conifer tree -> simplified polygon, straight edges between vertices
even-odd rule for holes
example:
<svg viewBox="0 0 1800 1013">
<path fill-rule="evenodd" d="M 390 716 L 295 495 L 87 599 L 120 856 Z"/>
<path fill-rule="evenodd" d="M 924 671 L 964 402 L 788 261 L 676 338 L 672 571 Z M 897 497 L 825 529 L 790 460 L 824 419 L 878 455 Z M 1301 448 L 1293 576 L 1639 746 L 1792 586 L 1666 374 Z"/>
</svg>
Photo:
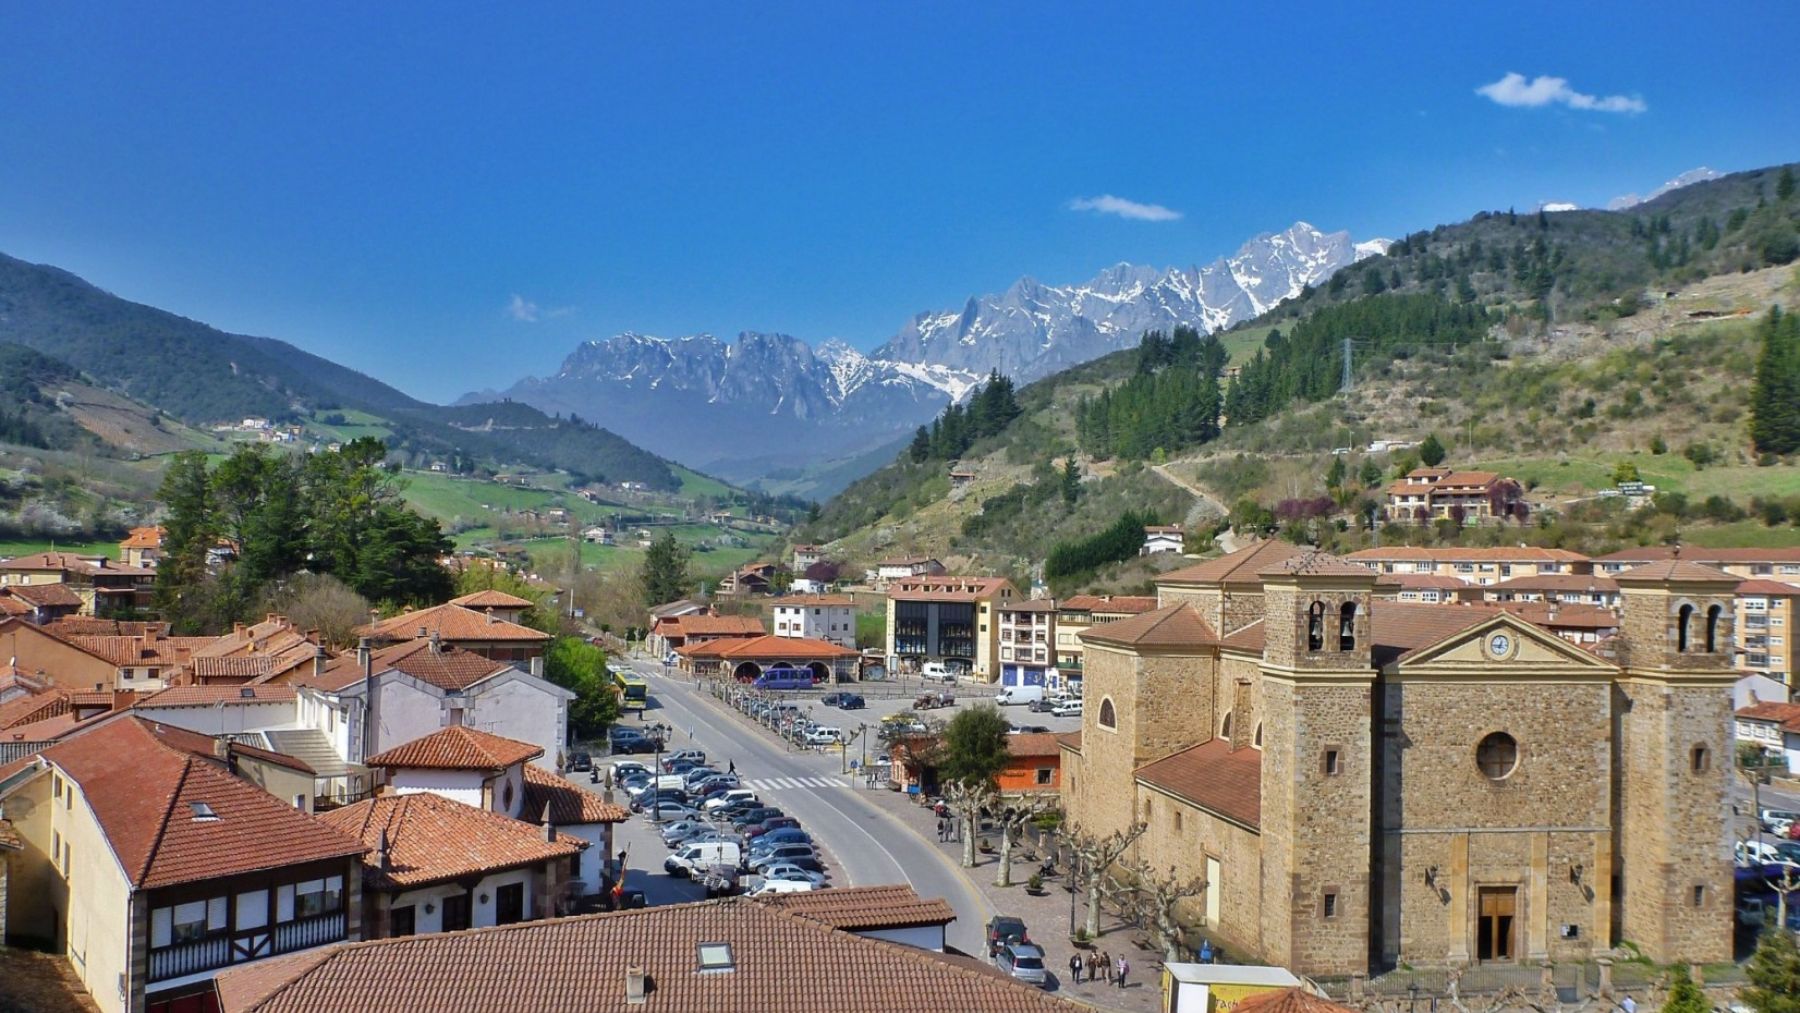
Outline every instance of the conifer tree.
<svg viewBox="0 0 1800 1013">
<path fill-rule="evenodd" d="M 1760 453 L 1789 454 L 1800 449 L 1800 319 L 1775 307 L 1762 319 L 1758 329 L 1762 344 L 1752 391 L 1751 437 L 1756 448 Z"/>
<path fill-rule="evenodd" d="M 1428 467 L 1436 467 L 1444 460 L 1447 454 L 1446 449 L 1436 435 L 1434 432 L 1428 435 L 1419 447 L 1419 460 Z"/>
</svg>

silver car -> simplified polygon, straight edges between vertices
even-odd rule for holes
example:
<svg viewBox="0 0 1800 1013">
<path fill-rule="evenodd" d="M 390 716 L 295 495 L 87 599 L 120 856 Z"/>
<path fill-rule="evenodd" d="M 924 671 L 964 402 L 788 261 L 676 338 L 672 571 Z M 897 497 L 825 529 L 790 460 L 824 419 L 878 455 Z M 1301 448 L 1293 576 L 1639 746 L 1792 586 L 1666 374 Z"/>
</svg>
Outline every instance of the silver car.
<svg viewBox="0 0 1800 1013">
<path fill-rule="evenodd" d="M 1044 953 L 1040 947 L 1029 943 L 1011 943 L 1001 946 L 995 957 L 996 966 L 1002 971 L 1022 982 L 1043 987 L 1047 982 L 1047 975 L 1044 963 Z"/>
</svg>

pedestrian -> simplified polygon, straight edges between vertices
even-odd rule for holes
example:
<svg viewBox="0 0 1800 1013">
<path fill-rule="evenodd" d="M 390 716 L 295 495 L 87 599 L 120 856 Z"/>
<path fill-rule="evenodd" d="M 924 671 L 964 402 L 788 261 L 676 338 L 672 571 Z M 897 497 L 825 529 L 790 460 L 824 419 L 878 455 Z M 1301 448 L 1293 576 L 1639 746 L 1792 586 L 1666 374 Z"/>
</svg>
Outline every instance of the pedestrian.
<svg viewBox="0 0 1800 1013">
<path fill-rule="evenodd" d="M 735 763 L 734 759 L 728 762 L 728 773 L 735 776 Z"/>
<path fill-rule="evenodd" d="M 1204 940 L 1198 952 L 1198 963 L 1211 963 L 1213 958 L 1212 949 L 1210 940 Z"/>
<path fill-rule="evenodd" d="M 1626 1013 L 1636 1013 L 1637 1005 L 1634 999 L 1627 993 L 1619 1003 L 1620 1009 Z"/>
<path fill-rule="evenodd" d="M 1077 983 L 1081 981 L 1082 963 L 1082 958 L 1080 952 L 1073 953 L 1069 960 L 1070 978 L 1071 982 Z"/>
<path fill-rule="evenodd" d="M 1113 981 L 1113 977 L 1115 966 L 1109 952 L 1102 951 L 1100 958 L 1104 980 L 1107 985 L 1111 985 Z"/>
<path fill-rule="evenodd" d="M 1121 956 L 1118 961 L 1117 976 L 1117 985 L 1122 991 L 1126 986 L 1126 980 L 1130 967 L 1127 957 Z"/>
</svg>

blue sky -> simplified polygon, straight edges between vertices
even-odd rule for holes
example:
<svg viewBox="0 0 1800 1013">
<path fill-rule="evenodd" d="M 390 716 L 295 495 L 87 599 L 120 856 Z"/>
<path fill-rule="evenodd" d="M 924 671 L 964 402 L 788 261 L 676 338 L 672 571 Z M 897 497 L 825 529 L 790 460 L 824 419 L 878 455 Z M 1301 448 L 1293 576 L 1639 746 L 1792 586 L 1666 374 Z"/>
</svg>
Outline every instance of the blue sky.
<svg viewBox="0 0 1800 1013">
<path fill-rule="evenodd" d="M 281 337 L 434 400 L 552 370 L 576 342 L 626 329 L 666 335 L 759 329 L 876 345 L 913 313 L 1004 287 L 1021 274 L 1067 283 L 1118 262 L 1199 264 L 1299 219 L 1367 239 L 1548 199 L 1597 204 L 1702 164 L 1729 171 L 1800 158 L 1800 103 L 1789 41 L 1800 36 L 1800 7 L 1747 4 L 1722 17 L 1697 4 L 1164 5 L 851 3 L 818 4 L 75 4 L 18 0 L 0 9 L 0 252 L 66 267 L 115 292 L 237 331 Z"/>
</svg>

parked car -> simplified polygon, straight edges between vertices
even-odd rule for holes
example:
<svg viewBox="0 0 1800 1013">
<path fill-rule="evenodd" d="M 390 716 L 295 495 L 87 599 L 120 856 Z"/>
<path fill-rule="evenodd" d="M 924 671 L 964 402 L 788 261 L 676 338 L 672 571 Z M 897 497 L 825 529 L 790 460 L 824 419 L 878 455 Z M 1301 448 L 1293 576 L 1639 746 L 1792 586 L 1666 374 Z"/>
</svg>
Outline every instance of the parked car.
<svg viewBox="0 0 1800 1013">
<path fill-rule="evenodd" d="M 765 879 L 787 880 L 805 882 L 815 887 L 823 886 L 826 878 L 823 873 L 802 868 L 790 862 L 777 862 L 764 867 L 760 874 Z"/>
<path fill-rule="evenodd" d="M 1752 896 L 1741 898 L 1738 902 L 1736 909 L 1737 920 L 1740 925 L 1758 930 L 1774 925 L 1779 911 L 1779 906 L 1773 899 L 1761 897 Z M 1790 905 L 1787 914 L 1787 927 L 1791 930 L 1800 931 L 1800 905 Z"/>
<path fill-rule="evenodd" d="M 593 770 L 593 763 L 591 754 L 583 750 L 577 750 L 572 753 L 570 759 L 570 769 L 579 772 L 588 772 Z"/>
<path fill-rule="evenodd" d="M 799 821 L 795 818 L 790 816 L 781 816 L 767 819 L 743 828 L 743 832 L 747 838 L 755 838 L 774 830 L 800 827 Z"/>
<path fill-rule="evenodd" d="M 749 856 L 746 860 L 747 867 L 754 872 L 778 863 L 790 863 L 804 869 L 818 870 L 822 867 L 815 849 L 809 844 L 786 844 L 780 845 L 765 852 Z"/>
<path fill-rule="evenodd" d="M 1031 943 L 1009 943 L 1001 945 L 995 957 L 995 964 L 1003 972 L 1020 981 L 1041 987 L 1048 983 L 1042 949 Z"/>
<path fill-rule="evenodd" d="M 842 738 L 842 733 L 840 729 L 830 726 L 817 726 L 806 732 L 804 736 L 805 742 L 809 745 L 825 746 L 834 745 L 840 742 Z"/>
<path fill-rule="evenodd" d="M 672 772 L 671 765 L 678 762 L 685 762 L 692 766 L 703 765 L 706 761 L 706 755 L 703 750 L 689 748 L 672 752 L 663 759 L 665 770 Z"/>
<path fill-rule="evenodd" d="M 986 927 L 986 938 L 990 957 L 996 956 L 1002 946 L 1011 943 L 1030 943 L 1028 932 L 1022 920 L 1015 916 L 997 915 L 989 920 Z"/>
<path fill-rule="evenodd" d="M 757 803 L 756 793 L 752 790 L 744 788 L 734 788 L 726 791 L 722 796 L 709 800 L 703 804 L 703 809 L 709 813 L 713 813 L 731 806 L 741 803 Z"/>
<path fill-rule="evenodd" d="M 643 807 L 643 814 L 656 821 L 681 820 L 694 820 L 700 818 L 700 813 L 686 804 L 671 800 L 662 800 Z"/>
<path fill-rule="evenodd" d="M 765 853 L 777 846 L 787 844 L 811 844 L 811 838 L 803 829 L 796 827 L 785 827 L 771 830 L 749 841 L 747 848 L 752 854 Z"/>
<path fill-rule="evenodd" d="M 621 783 L 628 777 L 640 776 L 644 778 L 650 777 L 651 773 L 647 766 L 637 761 L 631 760 L 613 761 L 610 767 L 615 783 Z"/>
<path fill-rule="evenodd" d="M 756 887 L 749 891 L 748 896 L 759 896 L 778 893 L 790 893 L 807 892 L 816 888 L 810 883 L 788 879 L 776 879 L 764 878 Z"/>
<path fill-rule="evenodd" d="M 608 743 L 610 751 L 614 754 L 633 754 L 654 752 L 656 748 L 655 740 L 636 729 L 619 726 L 615 726 L 608 729 Z"/>
<path fill-rule="evenodd" d="M 684 771 L 682 775 L 685 787 L 691 787 L 710 777 L 717 776 L 724 776 L 721 772 L 705 766 L 697 766 Z"/>
<path fill-rule="evenodd" d="M 724 865 L 736 866 L 742 860 L 742 852 L 737 844 L 729 842 L 700 842 L 686 845 L 665 860 L 663 869 L 670 874 L 680 877 L 692 876 L 697 870 L 702 872 L 713 866 Z"/>
<path fill-rule="evenodd" d="M 1051 709 L 1051 713 L 1057 717 L 1083 716 L 1084 711 L 1083 700 L 1079 698 L 1072 698 L 1055 704 Z"/>
<path fill-rule="evenodd" d="M 942 662 L 926 662 L 921 669 L 921 675 L 924 680 L 954 683 L 957 677 L 955 672 Z"/>
<path fill-rule="evenodd" d="M 715 774 L 703 778 L 696 782 L 690 782 L 689 789 L 692 793 L 704 795 L 740 787 L 742 781 L 734 774 Z"/>
<path fill-rule="evenodd" d="M 768 819 L 785 815 L 783 811 L 775 807 L 763 806 L 742 812 L 731 820 L 732 824 L 740 830 Z"/>
<path fill-rule="evenodd" d="M 701 820 L 681 820 L 663 827 L 661 834 L 666 846 L 675 846 L 703 832 L 710 832 L 716 829 L 711 824 Z"/>
</svg>

